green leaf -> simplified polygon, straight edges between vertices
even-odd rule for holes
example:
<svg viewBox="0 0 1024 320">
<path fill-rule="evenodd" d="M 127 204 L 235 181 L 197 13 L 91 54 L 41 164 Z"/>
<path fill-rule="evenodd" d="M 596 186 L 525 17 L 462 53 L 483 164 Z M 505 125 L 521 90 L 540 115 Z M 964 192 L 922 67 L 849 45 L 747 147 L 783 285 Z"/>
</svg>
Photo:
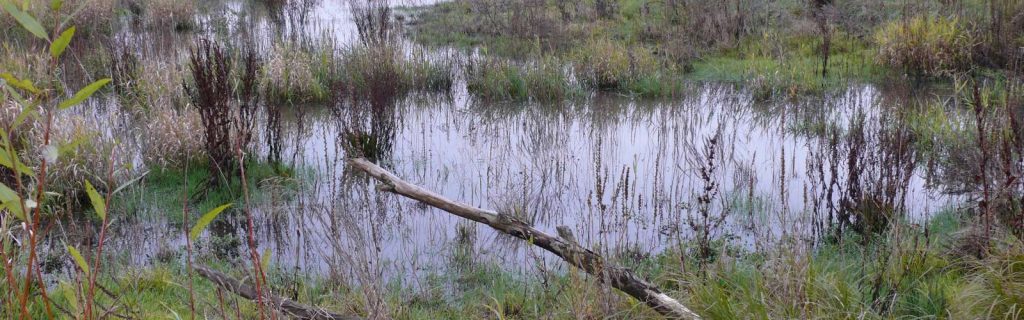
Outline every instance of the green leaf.
<svg viewBox="0 0 1024 320">
<path fill-rule="evenodd" d="M 26 216 L 25 216 L 21 202 L 17 200 L 7 201 L 0 204 L 0 211 L 5 209 L 12 213 L 14 216 L 22 221 L 27 221 Z"/>
<path fill-rule="evenodd" d="M 22 209 L 21 198 L 15 191 L 4 184 L 0 183 L 0 210 L 6 209 L 16 217 L 24 221 L 25 217 Z"/>
<path fill-rule="evenodd" d="M 12 159 L 11 155 L 8 149 L 4 146 L 0 146 L 0 165 L 16 171 L 24 175 L 29 176 L 35 175 L 34 174 L 33 170 L 22 163 L 16 158 Z"/>
<path fill-rule="evenodd" d="M 73 37 L 77 28 L 73 26 L 64 31 L 58 38 L 51 43 L 50 49 L 50 53 L 53 58 L 59 58 L 63 53 L 69 44 Z"/>
<path fill-rule="evenodd" d="M 55 11 L 55 12 L 60 10 L 61 9 L 63 5 L 63 1 L 61 0 L 51 0 L 51 5 L 50 3 L 51 10 Z"/>
<path fill-rule="evenodd" d="M 89 181 L 85 181 L 86 191 L 94 209 L 101 220 L 106 220 L 106 205 L 105 200 L 97 191 Z"/>
<path fill-rule="evenodd" d="M 262 269 L 265 274 L 269 266 L 271 253 L 269 249 L 270 248 L 265 248 L 262 253 L 261 260 L 260 258 L 261 264 L 261 271 Z"/>
<path fill-rule="evenodd" d="M 28 31 L 37 37 L 48 41 L 48 38 L 45 30 L 42 26 L 34 17 L 18 8 L 12 3 L 3 0 L 2 5 L 7 12 L 12 16 Z"/>
<path fill-rule="evenodd" d="M 10 73 L 4 73 L 0 74 L 0 78 L 4 79 L 7 83 L 14 87 L 36 94 L 40 92 L 40 90 L 34 86 L 34 85 L 30 80 L 24 79 L 19 79 Z"/>
<path fill-rule="evenodd" d="M 89 98 L 94 93 L 112 80 L 109 78 L 105 78 L 92 83 L 84 88 L 80 90 L 70 99 L 63 102 L 59 105 L 59 109 L 65 109 L 78 104 Z"/>
<path fill-rule="evenodd" d="M 17 193 L 3 183 L 0 183 L 0 202 L 5 202 L 19 199 L 20 198 Z"/>
<path fill-rule="evenodd" d="M 66 245 L 67 251 L 70 253 L 76 264 L 85 274 L 89 274 L 89 267 L 86 261 L 77 249 L 70 245 Z"/>
<path fill-rule="evenodd" d="M 226 204 L 211 210 L 205 214 L 198 220 L 196 224 L 191 230 L 189 237 L 192 241 L 195 241 L 205 228 L 223 211 L 231 206 L 231 204 Z"/>
<path fill-rule="evenodd" d="M 65 297 L 69 306 L 73 313 L 73 314 L 77 314 L 81 313 L 79 308 L 78 297 L 78 293 L 75 288 L 69 282 L 65 281 L 60 281 L 58 287 L 62 297 Z"/>
</svg>

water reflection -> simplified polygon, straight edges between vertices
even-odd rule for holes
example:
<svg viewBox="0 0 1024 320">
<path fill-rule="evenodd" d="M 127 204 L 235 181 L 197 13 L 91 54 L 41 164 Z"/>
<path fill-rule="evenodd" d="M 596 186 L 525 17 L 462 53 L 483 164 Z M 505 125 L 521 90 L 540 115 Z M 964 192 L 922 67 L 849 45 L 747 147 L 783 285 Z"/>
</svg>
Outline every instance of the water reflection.
<svg viewBox="0 0 1024 320">
<path fill-rule="evenodd" d="M 919 165 L 932 162 L 913 150 L 915 140 L 899 110 L 920 98 L 862 85 L 828 96 L 791 101 L 756 101 L 748 92 L 730 85 L 694 84 L 683 97 L 667 100 L 636 100 L 625 97 L 602 95 L 556 105 L 481 102 L 458 91 L 449 96 L 415 95 L 398 99 L 341 100 L 323 105 L 271 105 L 260 115 L 258 157 L 295 167 L 300 179 L 297 188 L 262 188 L 265 195 L 255 206 L 259 252 L 267 251 L 278 266 L 368 282 L 389 275 L 429 271 L 449 265 L 456 249 L 475 253 L 473 258 L 519 266 L 523 260 L 545 260 L 549 257 L 483 228 L 407 199 L 377 191 L 374 182 L 344 165 L 350 155 L 368 156 L 404 179 L 458 201 L 511 214 L 549 231 L 567 225 L 581 244 L 619 257 L 623 251 L 641 257 L 694 239 L 693 217 L 703 211 L 728 214 L 716 234 L 748 249 L 786 237 L 820 239 L 835 223 L 855 225 L 869 219 L 921 219 L 956 200 L 943 193 L 944 179 L 930 180 L 932 173 L 957 169 Z M 182 230 L 166 218 L 148 217 L 118 226 L 118 245 L 138 263 L 147 263 L 161 252 L 183 246 Z M 259 27 L 280 32 L 310 23 L 334 29 L 337 35 L 354 35 L 338 1 L 321 1 L 309 12 L 273 17 Z M 229 213 L 210 226 L 211 252 L 218 258 L 236 259 L 245 245 L 243 215 Z M 167 50 L 163 53 L 140 53 L 142 57 L 178 56 L 188 47 L 177 42 L 165 45 L 141 46 L 139 50 Z M 715 195 L 702 200 L 710 180 L 716 187 Z M 711 136 L 716 156 L 707 156 Z M 245 8 L 229 6 L 225 10 L 245 13 Z"/>
</svg>

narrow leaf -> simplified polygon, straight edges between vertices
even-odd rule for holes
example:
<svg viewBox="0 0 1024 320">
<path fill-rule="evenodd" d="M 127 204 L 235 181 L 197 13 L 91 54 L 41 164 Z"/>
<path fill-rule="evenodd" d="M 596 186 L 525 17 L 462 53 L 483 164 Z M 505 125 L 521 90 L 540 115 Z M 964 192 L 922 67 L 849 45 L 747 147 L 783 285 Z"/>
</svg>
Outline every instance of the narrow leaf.
<svg viewBox="0 0 1024 320">
<path fill-rule="evenodd" d="M 63 102 L 59 105 L 59 109 L 65 109 L 78 104 L 89 98 L 94 93 L 112 80 L 109 78 L 105 78 L 92 83 L 84 88 L 80 90 L 70 99 Z"/>
<path fill-rule="evenodd" d="M 70 245 L 66 245 L 67 250 L 70 254 L 76 264 L 85 274 L 89 274 L 89 267 L 86 261 L 77 249 Z"/>
<path fill-rule="evenodd" d="M 93 207 L 100 219 L 106 221 L 106 205 L 105 200 L 97 191 L 89 181 L 85 181 L 86 191 L 89 197 Z"/>
<path fill-rule="evenodd" d="M 198 220 L 196 224 L 191 230 L 189 237 L 192 241 L 195 241 L 205 228 L 223 211 L 231 206 L 231 204 L 226 204 L 211 210 L 205 214 Z"/>
<path fill-rule="evenodd" d="M 33 17 L 13 4 L 3 0 L 2 5 L 7 12 L 12 16 L 28 31 L 37 37 L 43 39 L 48 40 L 48 38 L 45 30 L 39 22 Z"/>
<path fill-rule="evenodd" d="M 31 176 L 34 174 L 31 168 L 28 167 L 16 159 L 17 158 L 12 159 L 10 152 L 6 147 L 0 146 L 0 165 L 16 171 L 24 175 Z"/>
<path fill-rule="evenodd" d="M 126 188 L 135 183 L 139 181 L 143 178 L 148 175 L 150 171 L 146 171 L 137 177 L 127 182 L 126 182 L 117 188 L 112 192 L 112 194 L 116 194 Z"/>
<path fill-rule="evenodd" d="M 59 281 L 59 289 L 62 296 L 66 298 L 67 302 L 74 314 L 79 314 L 80 312 L 78 300 L 78 294 L 73 286 L 69 282 L 63 281 Z"/>
<path fill-rule="evenodd" d="M 53 58 L 59 58 L 63 53 L 66 49 L 75 34 L 76 28 L 73 26 L 64 31 L 58 38 L 54 40 L 50 47 L 50 53 Z"/>
<path fill-rule="evenodd" d="M 24 79 L 19 79 L 10 73 L 4 73 L 0 75 L 0 77 L 12 86 L 35 94 L 40 92 L 40 90 L 34 86 L 34 85 L 30 80 Z"/>
</svg>

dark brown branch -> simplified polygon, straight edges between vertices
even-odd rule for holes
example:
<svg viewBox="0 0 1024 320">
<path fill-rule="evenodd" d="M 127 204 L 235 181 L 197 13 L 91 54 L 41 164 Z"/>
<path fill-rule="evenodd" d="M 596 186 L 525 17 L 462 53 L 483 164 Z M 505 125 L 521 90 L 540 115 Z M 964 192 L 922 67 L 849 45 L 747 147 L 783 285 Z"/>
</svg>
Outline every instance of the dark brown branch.
<svg viewBox="0 0 1024 320">
<path fill-rule="evenodd" d="M 319 308 L 310 306 L 306 306 L 284 298 L 265 292 L 264 297 L 265 301 L 269 301 L 273 307 L 288 316 L 297 319 L 320 320 L 362 320 L 362 318 L 338 314 Z M 256 290 L 252 287 L 241 282 L 225 274 L 221 273 L 200 265 L 196 265 L 194 269 L 199 275 L 210 280 L 219 286 L 244 298 L 254 301 L 257 297 Z"/>
<path fill-rule="evenodd" d="M 460 217 L 485 224 L 499 231 L 527 241 L 556 255 L 572 265 L 610 284 L 615 288 L 641 301 L 666 317 L 680 319 L 699 319 L 698 315 L 673 298 L 663 293 L 655 287 L 635 275 L 631 270 L 606 263 L 604 259 L 596 253 L 564 239 L 543 232 L 511 216 L 475 207 L 447 199 L 435 193 L 404 181 L 377 165 L 363 158 L 349 159 L 350 165 L 367 173 L 384 184 L 381 189 L 401 195 L 422 202 Z"/>
</svg>

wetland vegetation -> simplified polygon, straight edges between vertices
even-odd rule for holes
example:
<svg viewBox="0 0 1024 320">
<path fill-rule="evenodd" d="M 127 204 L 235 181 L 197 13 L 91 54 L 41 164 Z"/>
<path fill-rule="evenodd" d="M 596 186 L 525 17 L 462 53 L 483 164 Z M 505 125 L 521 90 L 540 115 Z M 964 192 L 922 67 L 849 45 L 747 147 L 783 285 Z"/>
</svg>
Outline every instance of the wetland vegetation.
<svg viewBox="0 0 1024 320">
<path fill-rule="evenodd" d="M 669 317 L 719 319 L 1020 319 L 1024 311 L 1024 0 L 849 0 L 455 0 L 423 3 L 359 0 L 0 0 L 0 303 L 0 318 L 21 319 L 655 319 Z"/>
</svg>

